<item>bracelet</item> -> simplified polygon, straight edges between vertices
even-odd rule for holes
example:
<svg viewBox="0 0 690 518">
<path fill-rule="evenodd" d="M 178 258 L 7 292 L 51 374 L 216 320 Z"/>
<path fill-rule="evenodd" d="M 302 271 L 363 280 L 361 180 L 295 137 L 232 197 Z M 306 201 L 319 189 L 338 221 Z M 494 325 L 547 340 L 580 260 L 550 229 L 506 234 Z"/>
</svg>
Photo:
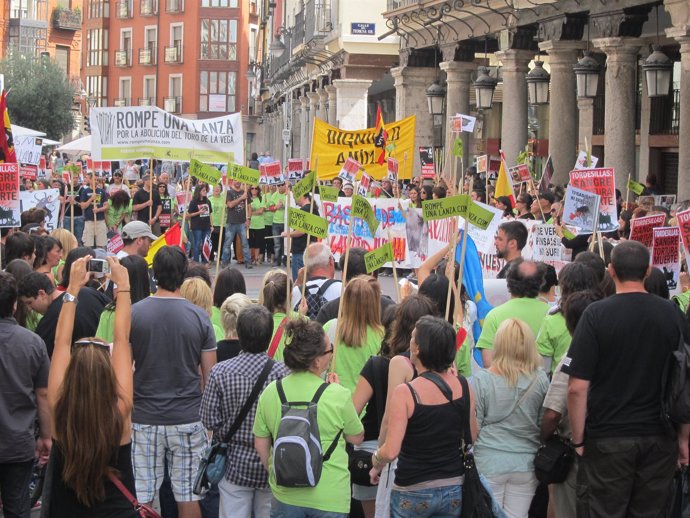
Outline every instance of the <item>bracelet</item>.
<svg viewBox="0 0 690 518">
<path fill-rule="evenodd" d="M 571 443 L 571 446 L 574 448 L 579 448 L 584 446 L 585 445 L 585 441 L 583 440 L 582 442 L 578 443 Z"/>
<path fill-rule="evenodd" d="M 118 290 L 117 294 L 119 295 L 121 293 L 129 293 L 132 291 L 130 290 Z"/>
</svg>

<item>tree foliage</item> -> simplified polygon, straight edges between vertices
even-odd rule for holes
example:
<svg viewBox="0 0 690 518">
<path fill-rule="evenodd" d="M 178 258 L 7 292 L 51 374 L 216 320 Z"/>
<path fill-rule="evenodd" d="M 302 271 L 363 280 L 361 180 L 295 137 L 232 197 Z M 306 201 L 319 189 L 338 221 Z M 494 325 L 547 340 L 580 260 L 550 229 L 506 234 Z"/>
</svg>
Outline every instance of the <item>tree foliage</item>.
<svg viewBox="0 0 690 518">
<path fill-rule="evenodd" d="M 47 133 L 47 138 L 59 140 L 73 129 L 75 123 L 72 109 L 74 96 L 76 92 L 63 70 L 49 59 L 39 59 L 12 51 L 0 63 L 0 73 L 4 74 L 6 91 L 9 91 L 7 102 L 11 123 Z"/>
</svg>

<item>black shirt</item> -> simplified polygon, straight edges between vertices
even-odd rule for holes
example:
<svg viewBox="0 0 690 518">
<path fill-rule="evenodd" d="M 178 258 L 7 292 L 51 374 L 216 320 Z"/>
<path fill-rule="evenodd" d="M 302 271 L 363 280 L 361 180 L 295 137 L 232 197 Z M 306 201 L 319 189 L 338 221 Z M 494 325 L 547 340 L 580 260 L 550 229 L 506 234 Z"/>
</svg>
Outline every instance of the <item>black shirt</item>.
<svg viewBox="0 0 690 518">
<path fill-rule="evenodd" d="M 79 291 L 72 337 L 73 342 L 82 338 L 95 336 L 101 313 L 110 300 L 106 295 L 91 288 L 84 287 Z M 63 302 L 63 294 L 54 300 L 50 305 L 46 313 L 39 322 L 35 332 L 44 340 L 49 356 L 52 357 L 56 329 Z"/>
<path fill-rule="evenodd" d="M 245 224 L 247 220 L 246 207 L 246 200 L 243 200 L 235 206 L 231 208 L 227 207 L 227 224 Z M 239 198 L 244 194 L 244 190 L 237 191 L 231 187 L 227 190 L 226 203 L 231 202 Z"/>
<path fill-rule="evenodd" d="M 362 419 L 362 423 L 364 427 L 364 440 L 377 440 L 380 432 L 380 427 L 383 417 L 387 395 L 389 359 L 381 356 L 372 356 L 365 364 L 360 374 L 369 384 L 373 391 L 372 396 L 367 404 L 365 413 Z"/>
<path fill-rule="evenodd" d="M 217 363 L 233 358 L 237 356 L 241 350 L 239 340 L 237 339 L 225 339 L 217 342 Z"/>
<path fill-rule="evenodd" d="M 142 221 L 148 224 L 150 218 L 149 214 L 155 215 L 157 211 L 157 207 L 162 204 L 160 196 L 157 192 L 153 192 L 153 205 L 151 209 L 148 206 L 134 212 L 138 221 Z M 151 193 L 142 188 L 135 193 L 133 199 L 133 206 L 148 202 L 151 198 Z"/>
<path fill-rule="evenodd" d="M 191 230 L 211 230 L 211 215 L 212 209 L 211 204 L 207 197 L 203 197 L 198 201 L 194 199 L 190 202 L 188 212 L 191 214 L 201 211 L 201 214 L 190 218 L 190 226 Z"/>
<path fill-rule="evenodd" d="M 299 237 L 293 237 L 291 240 L 291 252 L 298 254 L 303 254 L 306 248 L 307 240 L 308 237 L 306 233 Z M 312 214 L 319 215 L 318 206 L 314 205 L 312 208 L 312 203 L 307 203 L 299 209 L 307 212 L 311 212 Z"/>
<path fill-rule="evenodd" d="M 615 295 L 592 304 L 587 308 L 578 324 L 562 371 L 570 375 L 590 382 L 585 429 L 585 438 L 624 437 L 657 435 L 665 433 L 661 418 L 661 376 L 670 354 L 678 347 L 681 328 L 687 338 L 690 334 L 690 328 L 687 321 L 676 305 L 669 301 L 647 293 L 628 293 Z"/>
</svg>

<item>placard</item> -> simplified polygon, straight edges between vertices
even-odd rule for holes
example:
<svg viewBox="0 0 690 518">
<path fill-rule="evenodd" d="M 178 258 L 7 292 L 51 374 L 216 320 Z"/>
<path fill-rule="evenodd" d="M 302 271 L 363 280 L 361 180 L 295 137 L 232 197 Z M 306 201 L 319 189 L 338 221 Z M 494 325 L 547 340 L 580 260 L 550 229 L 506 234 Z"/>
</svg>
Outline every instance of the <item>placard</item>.
<svg viewBox="0 0 690 518">
<path fill-rule="evenodd" d="M 21 223 L 21 207 L 19 191 L 19 166 L 15 163 L 0 163 L 0 227 L 19 227 Z"/>
<path fill-rule="evenodd" d="M 575 170 L 570 172 L 570 183 L 573 187 L 596 194 L 600 196 L 598 223 L 598 231 L 605 232 L 610 232 L 618 229 L 618 223 L 616 199 L 615 186 L 615 173 L 613 168 L 601 168 L 599 169 L 591 169 Z"/>
<path fill-rule="evenodd" d="M 657 214 L 648 216 L 633 219 L 630 221 L 631 229 L 629 239 L 640 242 L 648 248 L 651 248 L 653 244 L 653 229 L 664 225 L 666 217 L 664 214 Z"/>
<path fill-rule="evenodd" d="M 661 227 L 653 229 L 652 260 L 652 265 L 660 269 L 663 273 L 669 290 L 672 291 L 676 289 L 678 284 L 680 269 L 679 255 L 680 249 L 680 229 L 677 227 Z"/>
</svg>

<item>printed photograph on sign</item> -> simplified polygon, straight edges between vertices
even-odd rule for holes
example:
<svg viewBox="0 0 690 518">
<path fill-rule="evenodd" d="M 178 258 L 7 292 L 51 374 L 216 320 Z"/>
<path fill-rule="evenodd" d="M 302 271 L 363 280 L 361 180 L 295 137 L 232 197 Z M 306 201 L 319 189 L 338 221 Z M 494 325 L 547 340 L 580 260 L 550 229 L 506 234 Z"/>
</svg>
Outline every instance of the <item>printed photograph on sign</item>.
<svg viewBox="0 0 690 518">
<path fill-rule="evenodd" d="M 452 131 L 456 133 L 463 132 L 473 132 L 475 127 L 476 117 L 471 116 L 457 113 L 455 117 L 451 117 L 451 121 Z"/>
<path fill-rule="evenodd" d="M 421 166 L 422 178 L 434 178 L 435 174 L 434 163 L 434 151 L 433 147 L 419 147 L 419 151 Z"/>
<path fill-rule="evenodd" d="M 653 229 L 652 260 L 652 265 L 662 271 L 669 290 L 672 291 L 676 289 L 678 284 L 680 269 L 679 253 L 680 241 L 680 229 L 677 227 L 659 227 Z"/>
<path fill-rule="evenodd" d="M 618 229 L 618 219 L 615 186 L 615 173 L 613 168 L 600 168 L 594 169 L 574 170 L 570 172 L 570 183 L 573 187 L 596 194 L 600 196 L 598 223 L 598 231 L 605 232 L 609 232 Z"/>
<path fill-rule="evenodd" d="M 531 178 L 529 167 L 527 164 L 522 164 L 509 168 L 508 172 L 510 174 L 514 184 L 529 182 Z"/>
<path fill-rule="evenodd" d="M 590 156 L 591 164 L 587 165 L 587 155 L 586 151 L 580 151 L 578 155 L 574 169 L 576 170 L 591 169 L 596 168 L 598 161 L 598 157 Z"/>
<path fill-rule="evenodd" d="M 594 230 L 599 203 L 599 195 L 570 186 L 568 186 L 565 194 L 562 220 L 563 224 L 574 227 L 576 234 L 591 234 Z"/>
<path fill-rule="evenodd" d="M 659 195 L 655 196 L 656 206 L 662 207 L 671 212 L 672 207 L 676 202 L 676 195 Z"/>
<path fill-rule="evenodd" d="M 357 187 L 357 194 L 364 197 L 368 194 L 370 186 L 372 181 L 371 177 L 367 173 L 363 173 L 360 181 Z"/>
<path fill-rule="evenodd" d="M 392 182 L 397 182 L 398 176 L 399 163 L 398 163 L 397 159 L 393 158 L 387 158 L 387 178 Z"/>
<path fill-rule="evenodd" d="M 637 200 L 637 206 L 641 207 L 647 211 L 652 211 L 656 201 L 655 196 L 651 195 L 639 196 Z"/>
<path fill-rule="evenodd" d="M 305 169 L 304 164 L 304 160 L 300 159 L 288 159 L 287 165 L 288 175 L 288 181 L 298 181 L 304 177 Z"/>
<path fill-rule="evenodd" d="M 487 172 L 488 164 L 488 155 L 482 155 L 477 157 L 476 163 L 477 173 L 482 174 L 480 173 L 485 173 Z"/>
<path fill-rule="evenodd" d="M 338 175 L 338 177 L 342 179 L 344 183 L 354 183 L 356 179 L 357 174 L 361 168 L 361 164 L 356 160 L 350 157 L 348 157 L 344 163 Z"/>
<path fill-rule="evenodd" d="M 42 209 L 46 212 L 45 223 L 45 228 L 50 232 L 57 229 L 60 215 L 60 194 L 59 189 L 46 189 L 35 191 L 23 191 L 20 193 L 21 207 L 21 212 L 34 208 L 38 208 Z"/>
</svg>

